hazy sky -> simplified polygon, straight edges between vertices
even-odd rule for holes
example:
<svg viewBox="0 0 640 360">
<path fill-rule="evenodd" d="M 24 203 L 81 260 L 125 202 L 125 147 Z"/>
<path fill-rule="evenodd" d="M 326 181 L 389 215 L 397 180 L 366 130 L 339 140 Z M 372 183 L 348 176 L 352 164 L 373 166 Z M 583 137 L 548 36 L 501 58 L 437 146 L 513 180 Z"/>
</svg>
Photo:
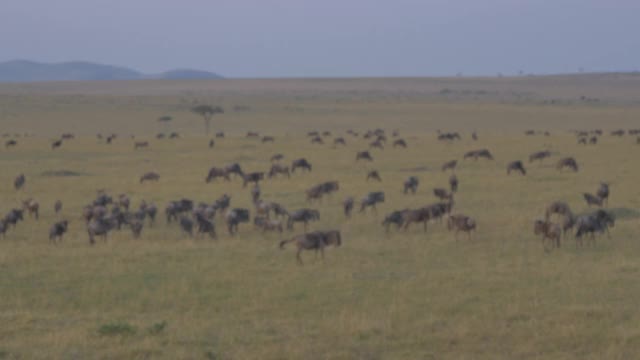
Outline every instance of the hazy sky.
<svg viewBox="0 0 640 360">
<path fill-rule="evenodd" d="M 411 76 L 466 74 L 494 75 L 499 72 L 510 75 L 520 70 L 536 73 L 576 72 L 579 67 L 589 71 L 626 70 L 640 69 L 640 0 L 282 0 L 1 0 L 0 5 L 0 60 L 25 59 L 52 62 L 83 60 L 126 66 L 146 72 L 188 67 L 213 71 L 229 77 Z"/>
</svg>

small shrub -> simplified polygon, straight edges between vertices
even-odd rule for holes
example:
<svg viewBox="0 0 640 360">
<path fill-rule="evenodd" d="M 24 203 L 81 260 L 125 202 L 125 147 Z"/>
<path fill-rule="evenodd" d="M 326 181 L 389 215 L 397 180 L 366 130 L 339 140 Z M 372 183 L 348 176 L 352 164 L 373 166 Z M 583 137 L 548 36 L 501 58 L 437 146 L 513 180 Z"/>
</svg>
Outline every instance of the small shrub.
<svg viewBox="0 0 640 360">
<path fill-rule="evenodd" d="M 165 321 L 161 321 L 163 322 L 153 324 L 150 328 L 147 329 L 147 332 L 151 335 L 157 335 L 163 332 L 164 332 L 165 329 L 167 325 L 167 322 Z"/>
<path fill-rule="evenodd" d="M 106 324 L 102 325 L 98 330 L 99 335 L 104 336 L 128 336 L 136 334 L 136 328 L 133 326 L 125 322 L 119 322 L 115 323 Z"/>
</svg>

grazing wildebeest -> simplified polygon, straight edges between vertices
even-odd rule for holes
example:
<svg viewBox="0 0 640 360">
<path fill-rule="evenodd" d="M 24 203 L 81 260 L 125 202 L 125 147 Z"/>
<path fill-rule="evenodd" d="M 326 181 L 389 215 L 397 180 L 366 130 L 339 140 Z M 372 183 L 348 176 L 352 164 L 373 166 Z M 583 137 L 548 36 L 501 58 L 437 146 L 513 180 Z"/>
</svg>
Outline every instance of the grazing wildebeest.
<svg viewBox="0 0 640 360">
<path fill-rule="evenodd" d="M 176 132 L 172 132 L 169 137 L 169 139 L 175 139 L 180 137 L 180 135 Z"/>
<path fill-rule="evenodd" d="M 255 138 L 259 137 L 259 133 L 258 132 L 248 131 L 246 135 L 247 138 Z"/>
<path fill-rule="evenodd" d="M 24 174 L 19 174 L 14 180 L 14 186 L 15 190 L 19 190 L 24 186 L 26 182 L 26 178 Z"/>
<path fill-rule="evenodd" d="M 109 204 L 113 203 L 113 201 L 112 197 L 104 193 L 100 193 L 93 202 L 93 205 L 96 206 L 105 206 Z"/>
<path fill-rule="evenodd" d="M 287 178 L 290 178 L 290 174 L 289 167 L 284 165 L 278 164 L 277 163 L 272 165 L 270 169 L 268 174 L 268 178 L 273 178 L 275 175 L 280 174 L 286 175 Z"/>
<path fill-rule="evenodd" d="M 17 145 L 17 141 L 12 139 L 5 142 L 5 148 L 7 148 L 12 147 Z"/>
<path fill-rule="evenodd" d="M 393 146 L 394 148 L 399 147 L 406 148 L 407 146 L 407 144 L 405 140 L 403 139 L 398 139 L 393 142 Z"/>
<path fill-rule="evenodd" d="M 62 220 L 52 225 L 49 232 L 49 240 L 54 243 L 57 243 L 57 241 L 61 241 L 68 228 L 68 221 L 66 220 Z"/>
<path fill-rule="evenodd" d="M 431 210 L 429 206 L 426 206 L 421 208 L 416 209 L 406 210 L 402 212 L 403 229 L 407 230 L 408 226 L 413 223 L 418 223 L 423 222 L 424 232 L 428 231 L 427 230 L 427 223 L 431 218 Z"/>
<path fill-rule="evenodd" d="M 468 216 L 460 214 L 456 214 L 454 215 L 450 215 L 447 222 L 447 229 L 450 231 L 455 230 L 455 237 L 457 241 L 457 238 L 459 231 L 466 232 L 468 235 L 469 240 L 471 236 L 471 232 L 476 230 L 477 225 L 474 219 Z"/>
<path fill-rule="evenodd" d="M 147 141 L 136 141 L 134 144 L 134 149 L 147 148 L 149 147 L 149 142 Z"/>
<path fill-rule="evenodd" d="M 366 179 L 367 183 L 370 179 L 376 180 L 379 182 L 381 182 L 381 178 L 378 171 L 376 170 L 372 170 L 367 173 Z"/>
<path fill-rule="evenodd" d="M 455 170 L 455 169 L 457 165 L 457 160 L 452 160 L 443 164 L 441 169 L 443 170 L 441 171 L 451 170 Z"/>
<path fill-rule="evenodd" d="M 234 177 L 237 176 L 243 177 L 244 173 L 238 163 L 234 163 L 227 165 L 224 169 L 227 174 L 234 174 Z"/>
<path fill-rule="evenodd" d="M 225 136 L 224 132 L 218 132 L 215 134 L 216 138 L 224 138 Z"/>
<path fill-rule="evenodd" d="M 4 224 L 8 227 L 15 227 L 18 222 L 24 220 L 23 214 L 23 210 L 21 209 L 13 209 L 8 212 L 8 213 L 4 218 L 3 220 Z"/>
<path fill-rule="evenodd" d="M 602 207 L 603 203 L 602 199 L 596 196 L 589 193 L 583 193 L 583 196 L 586 202 L 589 207 L 593 206 Z"/>
<path fill-rule="evenodd" d="M 262 229 L 262 232 L 271 231 L 277 231 L 281 233 L 283 232 L 283 228 L 282 221 L 278 220 L 271 220 L 265 217 L 261 216 L 256 216 L 254 219 L 254 226 L 258 229 Z"/>
<path fill-rule="evenodd" d="M 75 138 L 74 134 L 70 133 L 63 133 L 61 136 L 61 137 L 63 140 L 67 140 L 74 139 Z"/>
<path fill-rule="evenodd" d="M 269 219 L 270 217 L 270 213 L 273 212 L 276 218 L 287 216 L 288 214 L 287 210 L 281 204 L 273 202 L 259 201 L 255 203 L 256 211 L 256 216 L 260 216 Z"/>
<path fill-rule="evenodd" d="M 257 203 L 260 198 L 261 194 L 261 190 L 257 182 L 252 188 L 250 192 L 251 194 L 252 201 L 253 203 Z"/>
<path fill-rule="evenodd" d="M 108 217 L 97 217 L 92 219 L 88 224 L 87 229 L 89 237 L 89 241 L 91 245 L 95 244 L 95 236 L 102 236 L 104 241 L 106 241 L 108 232 L 114 229 L 117 225 L 116 220 L 112 218 Z"/>
<path fill-rule="evenodd" d="M 575 222 L 576 232 L 575 236 L 578 245 L 578 241 L 581 246 L 582 244 L 582 236 L 589 233 L 593 242 L 595 242 L 595 233 L 597 232 L 601 234 L 607 233 L 609 236 L 609 227 L 613 227 L 615 224 L 615 219 L 613 215 L 604 210 L 600 209 L 594 213 L 577 217 Z"/>
<path fill-rule="evenodd" d="M 454 133 L 442 133 L 438 135 L 438 140 L 443 141 L 448 141 L 459 140 L 461 139 L 460 135 L 456 132 L 452 132 Z"/>
<path fill-rule="evenodd" d="M 535 131 L 533 130 L 527 130 L 526 132 L 525 130 L 525 135 L 530 136 L 535 135 Z"/>
<path fill-rule="evenodd" d="M 523 165 L 522 161 L 518 160 L 510 162 L 507 166 L 507 173 L 509 176 L 512 171 L 520 172 L 522 176 L 523 175 L 526 175 L 526 170 Z"/>
<path fill-rule="evenodd" d="M 205 180 L 206 183 L 209 183 L 215 179 L 219 177 L 221 177 L 228 181 L 230 180 L 228 173 L 225 169 L 216 167 L 213 167 L 209 169 L 207 176 Z"/>
<path fill-rule="evenodd" d="M 139 181 L 141 185 L 144 181 L 156 181 L 156 182 L 160 179 L 160 175 L 158 173 L 154 172 L 147 172 L 141 176 Z"/>
<path fill-rule="evenodd" d="M 316 137 L 320 135 L 321 134 L 317 131 L 311 131 L 307 133 L 307 136 L 310 137 Z"/>
<path fill-rule="evenodd" d="M 346 218 L 350 218 L 351 216 L 352 211 L 354 207 L 355 201 L 354 197 L 350 196 L 343 201 L 343 208 L 344 214 Z"/>
<path fill-rule="evenodd" d="M 379 191 L 375 192 L 371 192 L 361 199 L 360 204 L 360 212 L 365 212 L 366 208 L 371 207 L 375 213 L 377 212 L 376 205 L 378 203 L 383 203 L 385 200 L 385 196 L 384 192 Z"/>
<path fill-rule="evenodd" d="M 167 218 L 167 223 L 171 223 L 172 220 L 178 220 L 178 215 L 188 212 L 193 210 L 193 201 L 186 199 L 182 199 L 177 201 L 171 201 L 165 209 L 165 214 Z"/>
<path fill-rule="evenodd" d="M 208 142 L 208 147 L 211 148 L 213 148 L 215 146 L 215 142 L 214 139 L 210 139 L 209 144 Z"/>
<path fill-rule="evenodd" d="M 320 219 L 320 214 L 318 210 L 313 209 L 303 208 L 290 213 L 287 223 L 287 229 L 293 230 L 293 226 L 295 222 L 302 222 L 304 225 L 305 232 L 307 231 L 308 223 L 312 221 L 316 221 Z"/>
<path fill-rule="evenodd" d="M 561 240 L 562 230 L 560 225 L 553 223 L 548 220 L 543 220 L 539 219 L 534 222 L 534 235 L 542 235 L 542 239 L 543 245 L 546 250 L 546 239 L 549 239 L 551 242 L 552 248 L 560 248 L 561 244 Z"/>
<path fill-rule="evenodd" d="M 63 204 L 60 200 L 56 200 L 54 204 L 54 210 L 55 214 L 57 214 L 62 210 Z"/>
<path fill-rule="evenodd" d="M 36 201 L 32 199 L 28 199 L 24 201 L 23 202 L 23 209 L 28 211 L 29 217 L 34 216 L 37 221 L 39 217 L 39 203 Z"/>
<path fill-rule="evenodd" d="M 458 188 L 459 182 L 457 176 L 454 174 L 452 174 L 449 178 L 450 191 L 453 193 L 456 193 Z"/>
<path fill-rule="evenodd" d="M 250 221 L 250 214 L 248 209 L 239 208 L 235 208 L 230 210 L 226 213 L 226 219 L 228 230 L 230 235 L 233 235 L 238 232 L 238 228 L 240 223 L 246 223 Z"/>
<path fill-rule="evenodd" d="M 230 205 L 231 198 L 228 194 L 224 194 L 217 199 L 216 199 L 213 205 L 213 207 L 217 210 L 225 211 Z"/>
<path fill-rule="evenodd" d="M 262 143 L 272 142 L 271 143 L 275 142 L 275 138 L 272 136 L 263 136 L 261 140 Z"/>
<path fill-rule="evenodd" d="M 340 145 L 346 145 L 346 142 L 344 138 L 343 137 L 339 137 L 333 140 L 335 141 L 333 142 L 335 146 Z"/>
<path fill-rule="evenodd" d="M 260 181 L 264 179 L 264 172 L 254 172 L 252 173 L 248 173 L 243 175 L 243 188 L 244 186 L 245 188 L 248 183 L 253 183 L 258 186 L 259 181 Z"/>
<path fill-rule="evenodd" d="M 546 208 L 545 215 L 545 219 L 548 220 L 552 214 L 556 214 L 564 216 L 569 216 L 573 217 L 573 213 L 571 210 L 569 206 L 566 202 L 558 201 L 554 201 Z"/>
<path fill-rule="evenodd" d="M 597 197 L 601 199 L 604 204 L 608 204 L 608 198 L 610 193 L 609 184 L 607 183 L 601 182 L 596 194 Z"/>
<path fill-rule="evenodd" d="M 193 221 L 188 217 L 184 215 L 180 217 L 179 222 L 181 229 L 185 232 L 191 237 L 193 236 Z"/>
<path fill-rule="evenodd" d="M 384 149 L 384 145 L 383 142 L 378 139 L 374 141 L 369 144 L 369 147 L 372 148 Z"/>
<path fill-rule="evenodd" d="M 332 245 L 337 247 L 341 245 L 341 233 L 337 230 L 331 230 L 327 231 L 316 231 L 295 236 L 288 240 L 284 240 L 280 242 L 279 246 L 282 250 L 286 244 L 292 242 L 297 246 L 296 258 L 299 265 L 303 265 L 303 263 L 300 255 L 303 250 L 313 250 L 321 253 L 321 257 L 324 261 L 324 248 Z"/>
<path fill-rule="evenodd" d="M 356 161 L 362 160 L 373 161 L 373 159 L 369 152 L 367 151 L 358 151 L 356 155 Z"/>
<path fill-rule="evenodd" d="M 386 216 L 385 217 L 381 224 L 385 227 L 386 232 L 388 233 L 391 225 L 394 224 L 396 225 L 396 229 L 398 229 L 403 225 L 405 217 L 404 216 L 405 212 L 409 211 L 409 209 L 403 209 L 405 210 L 400 210 L 394 211 Z"/>
<path fill-rule="evenodd" d="M 57 140 L 53 142 L 52 142 L 51 146 L 52 150 L 56 150 L 55 149 L 60 147 L 62 144 L 63 140 L 59 139 L 61 140 Z"/>
<path fill-rule="evenodd" d="M 402 193 L 407 194 L 410 190 L 412 194 L 415 194 L 417 190 L 419 183 L 419 179 L 415 176 L 410 176 L 403 184 L 404 188 Z"/>
<path fill-rule="evenodd" d="M 204 215 L 200 213 L 196 213 L 195 218 L 198 226 L 197 231 L 200 234 L 209 234 L 209 237 L 213 239 L 217 239 L 217 235 L 215 229 L 215 225 L 213 221 Z"/>
<path fill-rule="evenodd" d="M 469 158 L 473 158 L 475 162 L 478 158 L 485 158 L 489 160 L 493 160 L 494 159 L 492 155 L 489 150 L 485 149 L 479 149 L 481 150 L 476 150 L 470 151 L 464 154 L 463 158 L 465 159 Z"/>
<path fill-rule="evenodd" d="M 273 155 L 270 160 L 272 162 L 276 161 L 280 161 L 280 160 L 284 159 L 284 155 L 280 153 Z"/>
<path fill-rule="evenodd" d="M 300 168 L 308 171 L 312 171 L 312 166 L 305 158 L 301 158 L 292 161 L 291 170 L 293 174 L 297 168 Z"/>
<path fill-rule="evenodd" d="M 442 188 L 434 188 L 433 190 L 433 194 L 441 200 L 450 200 L 453 196 L 452 194 L 447 192 L 446 189 Z"/>
<path fill-rule="evenodd" d="M 611 132 L 611 135 L 614 136 L 624 136 L 625 134 L 625 130 L 619 129 L 621 130 L 616 130 Z"/>
<path fill-rule="evenodd" d="M 546 151 L 540 151 L 532 153 L 529 157 L 529 161 L 530 163 L 537 160 L 541 162 L 543 160 L 551 156 L 551 153 L 552 152 L 544 150 Z"/>
<path fill-rule="evenodd" d="M 317 136 L 313 138 L 312 137 L 311 142 L 313 144 L 324 144 L 324 142 L 322 138 L 318 136 Z"/>
<path fill-rule="evenodd" d="M 573 157 L 567 157 L 562 159 L 557 162 L 556 167 L 559 171 L 565 168 L 568 168 L 575 172 L 577 172 L 579 169 L 578 165 L 576 161 Z"/>
</svg>

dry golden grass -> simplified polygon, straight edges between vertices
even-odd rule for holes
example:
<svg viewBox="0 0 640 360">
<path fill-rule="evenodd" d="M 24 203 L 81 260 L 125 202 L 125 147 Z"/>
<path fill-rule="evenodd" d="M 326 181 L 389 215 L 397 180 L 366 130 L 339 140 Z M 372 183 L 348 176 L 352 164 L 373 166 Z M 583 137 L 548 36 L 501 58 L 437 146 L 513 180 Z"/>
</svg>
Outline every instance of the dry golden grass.
<svg viewBox="0 0 640 360">
<path fill-rule="evenodd" d="M 1 214 L 33 196 L 42 206 L 41 220 L 28 219 L 0 241 L 0 358 L 45 359 L 58 358 L 274 359 L 630 359 L 640 352 L 640 314 L 634 301 L 639 297 L 640 245 L 636 240 L 640 203 L 635 138 L 603 136 L 597 146 L 580 146 L 566 129 L 634 127 L 640 113 L 630 90 L 638 90 L 633 78 L 590 82 L 581 78 L 527 79 L 439 79 L 161 82 L 0 85 L 0 132 L 30 132 L 37 136 L 19 139 L 17 147 L 0 151 Z M 325 262 L 303 253 L 305 267 L 296 266 L 293 249 L 278 250 L 279 235 L 258 233 L 249 225 L 241 226 L 240 235 L 231 238 L 217 218 L 219 240 L 189 239 L 161 216 L 155 228 L 145 228 L 140 240 L 133 240 L 128 230 L 112 233 L 107 242 L 90 247 L 80 210 L 101 189 L 130 195 L 136 207 L 143 198 L 162 207 L 169 201 L 183 197 L 210 202 L 225 192 L 231 195 L 233 206 L 250 207 L 250 197 L 239 181 L 204 183 L 208 167 L 238 161 L 248 171 L 267 171 L 271 154 L 284 153 L 287 161 L 304 156 L 315 166 L 312 173 L 263 182 L 263 199 L 278 201 L 291 210 L 308 206 L 303 190 L 325 180 L 339 180 L 341 191 L 313 206 L 321 211 L 321 219 L 312 229 L 340 228 L 344 246 L 327 250 Z M 565 238 L 561 249 L 546 254 L 531 225 L 551 200 L 566 200 L 577 213 L 588 211 L 580 193 L 594 191 L 601 180 L 612 183 L 611 210 L 619 217 L 610 239 L 599 238 L 595 246 L 577 249 L 572 236 Z M 449 174 L 438 171 L 441 163 L 458 158 L 460 185 L 455 211 L 475 217 L 479 229 L 469 242 L 464 235 L 456 242 L 443 223 L 431 223 L 426 235 L 419 226 L 386 235 L 379 223 L 389 211 L 436 202 L 431 188 L 445 186 Z M 355 164 L 355 152 L 366 149 L 368 141 L 344 135 L 347 128 L 362 130 L 379 126 L 400 131 L 410 148 L 373 150 L 373 164 Z M 228 112 L 214 120 L 214 128 L 229 133 L 208 150 L 208 138 L 198 134 L 203 122 L 187 110 L 194 101 L 223 105 Z M 373 190 L 385 190 L 387 199 L 375 213 L 359 214 L 345 222 L 339 203 L 349 194 L 358 198 Z M 48 244 L 47 230 L 56 219 L 52 203 L 58 198 L 64 201 L 63 217 L 71 220 L 70 232 L 61 245 Z M 528 176 L 506 175 L 506 163 L 547 148 L 555 155 L 541 165 L 527 165 Z M 302 133 L 310 129 L 328 130 L 347 139 L 347 147 L 312 146 Z M 169 130 L 182 132 L 181 140 L 156 140 L 153 135 L 162 129 L 154 120 L 165 113 L 176 117 Z M 559 172 L 551 165 L 562 155 L 574 155 L 582 167 L 579 173 Z M 461 161 L 463 152 L 484 146 L 494 152 L 495 161 Z M 463 141 L 448 144 L 436 141 L 434 129 L 463 130 Z M 416 196 L 402 195 L 402 182 L 413 174 L 422 180 Z M 249 129 L 275 136 L 275 144 L 264 144 L 242 136 Z M 64 131 L 80 135 L 51 152 L 50 140 Z M 153 169 L 162 175 L 160 183 L 139 185 L 138 176 Z M 128 133 L 151 142 L 151 149 L 135 151 Z M 111 146 L 97 141 L 95 132 L 122 134 Z M 26 188 L 16 193 L 11 181 L 20 172 L 27 176 Z M 368 169 L 379 169 L 383 183 L 364 182 Z M 68 177 L 42 176 L 45 171 L 70 170 L 81 175 Z M 553 136 L 523 136 L 524 129 L 550 130 Z M 599 104 L 586 104 L 576 100 L 581 94 L 603 98 Z M 464 94 L 465 88 L 488 93 L 475 99 Z M 565 99 L 558 106 L 540 103 L 548 98 Z M 442 88 L 457 89 L 457 95 L 445 99 Z M 468 138 L 471 129 L 479 131 L 479 142 Z M 504 95 L 511 91 L 527 94 L 518 99 Z M 232 111 L 234 105 L 249 106 L 248 111 Z"/>
</svg>

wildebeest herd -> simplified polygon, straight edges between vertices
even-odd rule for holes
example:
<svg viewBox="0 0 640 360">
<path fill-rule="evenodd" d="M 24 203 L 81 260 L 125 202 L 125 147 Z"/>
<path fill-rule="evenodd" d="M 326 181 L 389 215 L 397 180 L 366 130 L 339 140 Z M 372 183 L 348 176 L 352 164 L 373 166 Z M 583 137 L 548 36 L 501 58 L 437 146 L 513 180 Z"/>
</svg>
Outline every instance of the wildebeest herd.
<svg viewBox="0 0 640 360">
<path fill-rule="evenodd" d="M 254 209 L 231 207 L 231 197 L 225 194 L 211 202 L 199 202 L 185 198 L 170 201 L 164 208 L 165 222 L 169 225 L 176 225 L 189 237 L 206 237 L 217 239 L 216 216 L 222 220 L 230 236 L 237 236 L 242 224 L 250 224 L 253 217 L 253 227 L 262 232 L 274 232 L 281 234 L 286 231 L 293 231 L 296 224 L 301 224 L 305 232 L 280 242 L 280 248 L 291 242 L 297 247 L 296 260 L 302 265 L 300 254 L 303 250 L 314 250 L 324 255 L 324 247 L 342 245 L 342 235 L 338 229 L 308 232 L 309 223 L 319 220 L 321 215 L 319 210 L 311 208 L 288 209 L 279 203 L 262 199 L 260 182 L 280 176 L 289 179 L 298 172 L 313 173 L 313 165 L 305 158 L 296 158 L 287 165 L 283 154 L 279 153 L 270 157 L 271 167 L 265 171 L 245 172 L 239 162 L 213 167 L 207 171 L 204 181 L 208 183 L 221 179 L 225 181 L 242 180 L 242 187 L 252 184 L 250 193 Z M 615 223 L 614 214 L 602 208 L 608 204 L 610 185 L 602 181 L 594 193 L 583 193 L 583 197 L 589 207 L 599 207 L 595 212 L 576 215 L 565 201 L 552 202 L 544 211 L 544 218 L 533 220 L 533 233 L 541 237 L 545 251 L 560 247 L 563 236 L 573 230 L 577 246 L 582 246 L 585 236 L 593 244 L 596 235 L 608 234 Z M 136 209 L 127 194 L 111 195 L 104 191 L 100 191 L 83 209 L 79 227 L 86 229 L 89 243 L 94 246 L 97 238 L 107 239 L 110 232 L 128 228 L 134 238 L 139 238 L 145 227 L 155 227 L 159 208 L 151 202 L 141 201 Z M 456 211 L 455 199 L 459 191 L 459 181 L 455 172 L 460 162 L 457 158 L 443 163 L 440 171 L 451 172 L 448 188 L 434 188 L 432 192 L 439 201 L 415 208 L 395 210 L 385 215 L 381 223 L 384 232 L 389 233 L 392 227 L 400 231 L 407 230 L 412 224 L 421 225 L 425 233 L 430 222 L 446 222 L 447 229 L 453 232 L 455 239 L 461 231 L 470 239 L 478 224 L 473 217 Z M 349 195 L 342 202 L 342 212 L 347 220 L 351 217 L 354 209 L 359 213 L 377 212 L 376 204 L 385 203 L 385 191 L 372 191 L 360 197 Z M 0 221 L 0 235 L 4 237 L 5 233 L 25 219 L 25 212 L 37 221 L 41 208 L 35 199 L 23 200 L 22 208 L 13 208 Z M 339 181 L 327 180 L 305 190 L 306 199 L 310 205 L 340 190 Z M 51 225 L 48 238 L 54 244 L 60 242 L 76 220 L 63 219 Z M 371 149 L 383 149 L 387 141 L 386 131 L 377 128 L 363 134 Z M 462 161 L 495 160 L 490 149 L 482 148 L 462 153 Z M 413 174 L 397 187 L 406 195 L 415 195 L 421 180 Z M 569 155 L 556 160 L 555 167 L 559 170 L 568 169 L 575 172 L 580 170 L 577 160 Z M 523 160 L 514 160 L 507 163 L 506 174 L 514 172 L 526 177 L 527 173 Z M 547 150 L 531 152 L 528 163 L 541 162 L 555 154 Z M 152 170 L 139 177 L 139 183 L 160 181 L 160 174 Z M 364 161 L 373 162 L 374 158 L 368 149 L 356 152 L 354 162 Z M 328 132 L 309 132 L 313 144 L 325 143 L 322 139 L 332 135 Z M 16 191 L 21 191 L 28 182 L 24 174 L 19 174 L 14 180 L 13 185 Z M 393 148 L 405 149 L 410 145 L 394 131 Z M 438 133 L 438 140 L 455 141 L 461 138 L 460 133 Z M 365 179 L 381 182 L 383 178 L 377 170 L 369 170 Z M 133 149 L 149 148 L 149 141 L 136 141 Z M 602 133 L 578 132 L 579 139 L 584 139 L 586 134 L 597 139 Z M 55 213 L 60 213 L 64 203 L 58 199 L 53 206 Z M 263 136 L 261 142 L 277 142 L 273 136 Z M 337 137 L 333 144 L 346 144 L 344 137 Z M 350 130 L 347 134 L 360 138 L 360 133 Z M 259 137 L 258 133 L 250 132 L 247 136 L 251 138 Z M 66 133 L 62 138 L 66 141 L 74 138 Z M 17 146 L 14 141 L 6 143 L 7 147 Z M 107 144 L 117 137 L 109 135 Z M 475 142 L 478 137 L 474 131 L 472 138 Z"/>
</svg>

